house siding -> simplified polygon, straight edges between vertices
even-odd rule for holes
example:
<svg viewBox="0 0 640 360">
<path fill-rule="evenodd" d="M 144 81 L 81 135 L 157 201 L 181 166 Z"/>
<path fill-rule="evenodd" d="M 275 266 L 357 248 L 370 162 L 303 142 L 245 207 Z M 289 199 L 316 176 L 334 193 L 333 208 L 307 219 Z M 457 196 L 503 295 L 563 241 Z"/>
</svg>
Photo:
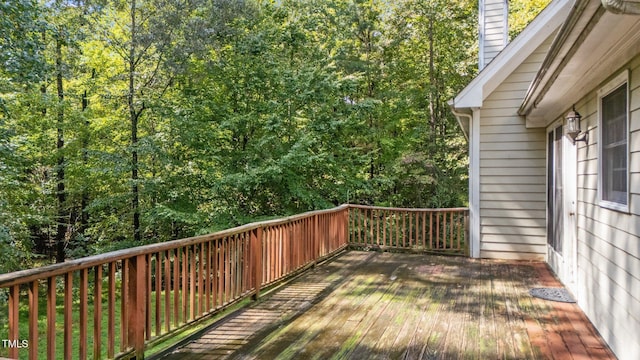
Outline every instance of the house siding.
<svg viewBox="0 0 640 360">
<path fill-rule="evenodd" d="M 481 58 L 480 67 L 482 68 L 487 64 L 504 48 L 508 41 L 506 30 L 508 11 L 508 5 L 506 0 L 481 0 L 481 13 L 480 23 L 481 33 L 480 46 Z"/>
<path fill-rule="evenodd" d="M 523 259 L 544 259 L 546 255 L 546 182 L 545 172 L 546 164 L 546 129 L 527 129 L 523 118 L 517 114 L 523 98 L 542 61 L 551 43 L 551 36 L 498 87 L 485 100 L 481 109 L 480 130 L 480 256 L 484 258 Z"/>
<path fill-rule="evenodd" d="M 579 110 L 584 115 L 581 127 L 589 129 L 589 144 L 579 143 L 578 148 L 577 239 L 578 252 L 577 295 L 579 304 L 618 357 L 622 359 L 640 359 L 640 353 L 640 297 L 640 55 L 625 68 L 630 70 L 629 83 L 630 94 L 629 159 L 629 212 L 625 213 L 601 207 L 598 200 L 598 137 L 597 88 L 581 100 Z"/>
</svg>

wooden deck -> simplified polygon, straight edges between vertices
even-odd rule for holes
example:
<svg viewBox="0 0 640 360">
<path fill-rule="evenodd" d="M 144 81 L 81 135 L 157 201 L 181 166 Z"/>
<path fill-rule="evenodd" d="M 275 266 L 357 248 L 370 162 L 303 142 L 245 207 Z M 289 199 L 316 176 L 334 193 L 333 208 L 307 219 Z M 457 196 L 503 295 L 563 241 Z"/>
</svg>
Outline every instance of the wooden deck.
<svg viewBox="0 0 640 360">
<path fill-rule="evenodd" d="M 351 251 L 311 270 L 284 287 L 212 327 L 204 335 L 164 356 L 164 360 L 185 359 L 447 359 L 614 359 L 614 356 L 576 305 L 532 298 L 527 291 L 533 287 L 561 287 L 544 263 L 483 260 L 455 257 Z"/>
</svg>

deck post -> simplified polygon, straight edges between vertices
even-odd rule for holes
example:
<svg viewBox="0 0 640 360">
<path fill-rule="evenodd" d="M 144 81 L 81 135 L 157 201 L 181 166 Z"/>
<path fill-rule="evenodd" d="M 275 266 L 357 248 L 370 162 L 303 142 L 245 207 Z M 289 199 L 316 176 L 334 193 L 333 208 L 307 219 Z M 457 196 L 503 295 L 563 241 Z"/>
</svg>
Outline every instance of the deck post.
<svg viewBox="0 0 640 360">
<path fill-rule="evenodd" d="M 471 239 L 470 238 L 470 219 L 469 210 L 464 211 L 464 247 L 465 251 L 464 251 L 467 256 L 472 257 L 471 249 L 470 244 Z"/>
<path fill-rule="evenodd" d="M 321 242 L 319 238 L 320 234 L 319 229 L 319 216 L 320 215 L 316 214 L 313 217 L 313 233 L 312 238 L 314 253 L 313 252 L 314 263 L 314 267 L 317 263 L 318 259 L 321 255 Z"/>
<path fill-rule="evenodd" d="M 347 246 L 349 243 L 349 207 L 344 207 L 346 208 L 342 211 L 341 222 L 342 242 L 341 246 Z"/>
<path fill-rule="evenodd" d="M 145 333 L 145 316 L 146 294 L 147 290 L 146 285 L 146 255 L 138 255 L 127 259 L 129 272 L 128 281 L 127 303 L 128 311 L 127 327 L 128 333 L 128 344 L 134 348 L 134 359 L 144 359 Z"/>
<path fill-rule="evenodd" d="M 263 251 L 262 240 L 263 227 L 258 227 L 251 232 L 251 244 L 252 254 L 253 277 L 252 281 L 255 287 L 255 291 L 253 297 L 254 301 L 258 299 L 262 282 L 262 278 L 263 262 L 262 263 L 263 256 L 262 249 Z"/>
</svg>

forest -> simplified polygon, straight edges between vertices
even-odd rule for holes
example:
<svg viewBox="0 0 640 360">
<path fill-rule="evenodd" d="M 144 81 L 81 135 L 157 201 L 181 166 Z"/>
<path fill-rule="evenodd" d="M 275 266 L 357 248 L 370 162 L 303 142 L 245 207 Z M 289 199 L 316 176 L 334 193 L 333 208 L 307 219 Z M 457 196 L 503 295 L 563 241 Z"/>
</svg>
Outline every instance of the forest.
<svg viewBox="0 0 640 360">
<path fill-rule="evenodd" d="M 257 220 L 293 214 L 349 202 L 402 207 L 448 207 L 467 205 L 467 143 L 446 103 L 477 74 L 477 1 L 469 0 L 16 0 L 0 2 L 0 209 L 0 273 L 137 245 L 203 234 Z M 548 1 L 510 1 L 511 36 L 517 34 Z"/>
</svg>

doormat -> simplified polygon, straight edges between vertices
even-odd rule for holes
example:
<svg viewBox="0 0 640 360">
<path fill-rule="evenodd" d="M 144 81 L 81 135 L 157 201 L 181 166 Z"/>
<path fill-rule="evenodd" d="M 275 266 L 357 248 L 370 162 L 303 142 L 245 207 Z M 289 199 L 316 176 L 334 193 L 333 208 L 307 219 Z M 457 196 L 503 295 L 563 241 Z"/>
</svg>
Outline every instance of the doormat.
<svg viewBox="0 0 640 360">
<path fill-rule="evenodd" d="M 539 298 L 547 300 L 559 302 L 573 303 L 577 302 L 573 298 L 569 291 L 564 288 L 533 288 L 529 290 L 530 295 Z"/>
</svg>

